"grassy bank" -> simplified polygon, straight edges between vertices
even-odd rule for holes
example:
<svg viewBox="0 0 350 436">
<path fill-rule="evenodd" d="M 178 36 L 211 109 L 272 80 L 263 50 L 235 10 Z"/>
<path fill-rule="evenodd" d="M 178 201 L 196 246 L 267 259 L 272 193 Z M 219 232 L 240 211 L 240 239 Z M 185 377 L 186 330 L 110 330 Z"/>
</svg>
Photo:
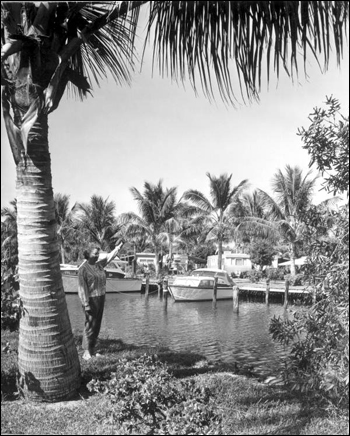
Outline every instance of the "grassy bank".
<svg viewBox="0 0 350 436">
<path fill-rule="evenodd" d="M 303 397 L 289 391 L 281 386 L 270 386 L 258 381 L 240 369 L 223 365 L 213 365 L 200 355 L 175 353 L 162 349 L 146 349 L 108 338 L 101 338 L 100 345 L 103 357 L 86 362 L 81 361 L 83 382 L 78 398 L 71 401 L 53 404 L 31 404 L 17 396 L 15 383 L 17 364 L 17 333 L 2 332 L 2 354 L 1 358 L 2 378 L 2 434 L 42 434 L 53 435 L 64 434 L 68 435 L 103 434 L 147 434 L 146 432 L 131 430 L 127 433 L 120 426 L 116 412 L 116 405 L 109 396 L 89 391 L 85 386 L 93 379 L 108 380 L 122 358 L 132 362 L 144 355 L 157 355 L 160 361 L 165 364 L 170 374 L 170 381 L 191 381 L 200 391 L 205 389 L 210 393 L 212 404 L 221 422 L 209 425 L 203 433 L 186 433 L 186 423 L 180 423 L 183 427 L 183 432 L 167 434 L 212 434 L 255 435 L 261 434 L 298 435 L 343 435 L 348 434 L 348 413 L 331 407 L 309 398 Z M 77 337 L 76 342 L 81 356 L 80 346 L 81 338 Z M 194 415 L 190 414 L 187 421 L 191 421 Z"/>
</svg>

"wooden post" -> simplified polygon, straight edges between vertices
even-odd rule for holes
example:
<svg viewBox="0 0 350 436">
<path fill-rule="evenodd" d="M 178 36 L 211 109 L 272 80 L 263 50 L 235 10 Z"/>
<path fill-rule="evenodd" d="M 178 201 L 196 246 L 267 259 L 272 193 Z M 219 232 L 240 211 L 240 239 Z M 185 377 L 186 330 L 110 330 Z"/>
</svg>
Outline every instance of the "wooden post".
<svg viewBox="0 0 350 436">
<path fill-rule="evenodd" d="M 270 280 L 268 277 L 266 280 L 266 290 L 265 299 L 266 305 L 269 305 L 269 301 L 270 285 Z"/>
<path fill-rule="evenodd" d="M 215 305 L 217 300 L 217 289 L 218 277 L 216 276 L 214 276 L 213 294 L 213 305 Z"/>
<path fill-rule="evenodd" d="M 149 279 L 150 281 L 149 276 L 150 275 L 147 271 L 146 276 L 146 282 L 145 291 L 147 297 L 149 293 Z"/>
<path fill-rule="evenodd" d="M 233 311 L 236 313 L 240 312 L 239 311 L 239 287 L 236 285 L 234 285 L 233 288 Z"/>
<path fill-rule="evenodd" d="M 133 277 L 136 277 L 137 267 L 136 251 L 136 247 L 134 244 L 134 258 L 132 263 Z"/>
<path fill-rule="evenodd" d="M 284 304 L 284 308 L 287 308 L 288 304 L 289 290 L 289 281 L 287 278 L 285 281 L 285 289 Z"/>
</svg>

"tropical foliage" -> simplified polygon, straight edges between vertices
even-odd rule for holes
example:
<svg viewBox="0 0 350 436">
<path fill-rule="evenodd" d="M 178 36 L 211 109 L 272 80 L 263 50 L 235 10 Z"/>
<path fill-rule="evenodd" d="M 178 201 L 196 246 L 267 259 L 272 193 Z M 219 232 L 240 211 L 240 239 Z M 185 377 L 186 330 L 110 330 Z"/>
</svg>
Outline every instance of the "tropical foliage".
<svg viewBox="0 0 350 436">
<path fill-rule="evenodd" d="M 316 392 L 320 395 L 348 407 L 349 385 L 349 229 L 349 208 L 348 204 L 336 209 L 326 211 L 324 205 L 310 207 L 305 213 L 304 218 L 305 226 L 302 233 L 307 249 L 308 261 L 304 277 L 314 289 L 314 302 L 310 308 L 296 312 L 291 320 L 274 319 L 270 327 L 273 337 L 283 343 L 292 345 L 290 355 L 286 362 L 286 369 L 283 375 L 285 380 L 294 388 L 309 392 Z M 330 168 L 335 176 L 328 180 L 326 188 L 332 191 L 336 189 L 347 189 L 348 181 L 343 178 L 347 174 L 337 167 L 337 161 L 332 156 L 329 161 L 324 161 L 324 168 Z M 327 136 L 322 140 L 326 142 L 329 134 L 333 137 L 337 134 L 332 131 L 322 130 L 313 143 L 306 137 L 310 153 L 317 162 L 322 161 L 323 150 L 318 147 L 322 134 Z M 347 149 L 350 141 L 347 137 Z"/>
<path fill-rule="evenodd" d="M 88 384 L 88 390 L 105 394 L 115 405 L 113 416 L 105 416 L 110 422 L 121 423 L 121 430 L 129 434 L 133 433 L 160 435 L 183 434 L 191 434 L 195 435 L 206 434 L 209 429 L 214 426 L 219 426 L 222 418 L 218 409 L 215 405 L 212 394 L 209 388 L 204 388 L 192 380 L 178 380 L 172 376 L 167 365 L 163 363 L 155 356 L 144 355 L 130 362 L 125 358 L 120 360 L 115 366 L 115 372 L 111 373 L 111 378 L 105 381 L 93 380 Z"/>
<path fill-rule="evenodd" d="M 2 219 L 1 224 L 1 272 L 10 270 L 14 274 L 18 261 L 18 252 L 17 229 L 17 204 L 16 200 L 10 201 L 10 207 L 5 207 L 1 209 L 1 215 Z"/>
<path fill-rule="evenodd" d="M 326 108 L 315 108 L 309 117 L 311 124 L 307 129 L 303 128 L 299 129 L 298 133 L 304 143 L 303 148 L 307 150 L 311 157 L 310 166 L 315 163 L 325 179 L 324 188 L 335 195 L 339 192 L 349 192 L 349 117 L 342 114 L 339 101 L 332 96 L 326 98 Z"/>
<path fill-rule="evenodd" d="M 56 215 L 57 229 L 57 233 L 60 246 L 61 254 L 61 261 L 63 264 L 66 263 L 66 250 L 69 249 L 69 242 L 73 237 L 74 230 L 73 226 L 72 215 L 72 210 L 69 209 L 69 197 L 70 196 L 58 193 L 54 195 L 54 198 Z"/>
<path fill-rule="evenodd" d="M 206 230 L 206 240 L 215 240 L 218 245 L 218 268 L 221 269 L 222 263 L 223 243 L 232 240 L 237 218 L 235 214 L 235 207 L 237 207 L 239 195 L 247 188 L 248 182 L 245 180 L 235 187 L 231 187 L 231 181 L 232 175 L 223 174 L 218 177 L 213 176 L 207 173 L 207 177 L 209 178 L 211 199 L 209 199 L 202 193 L 197 190 L 189 190 L 184 193 L 183 198 L 191 202 L 196 208 L 196 214 L 192 220 L 192 224 L 198 226 L 203 226 Z"/>
<path fill-rule="evenodd" d="M 271 266 L 274 257 L 277 253 L 275 245 L 271 241 L 262 239 L 258 239 L 248 245 L 248 254 L 250 255 L 250 259 L 253 264 L 258 265 L 261 269 L 265 266 Z"/>
<path fill-rule="evenodd" d="M 94 242 L 100 246 L 103 251 L 110 251 L 113 247 L 117 234 L 120 229 L 116 221 L 115 210 L 116 207 L 114 202 L 97 195 L 92 195 L 90 203 L 77 203 L 74 208 L 74 219 L 78 224 L 79 231 L 85 231 L 87 234 L 90 242 Z"/>
<path fill-rule="evenodd" d="M 156 256 L 156 276 L 159 277 L 162 249 L 162 245 L 165 235 L 170 236 L 169 241 L 169 245 L 171 248 L 172 235 L 181 212 L 183 211 L 183 204 L 177 198 L 177 187 L 168 188 L 164 188 L 161 179 L 156 185 L 149 182 L 145 182 L 144 187 L 144 192 L 142 193 L 134 187 L 130 189 L 133 196 L 138 205 L 140 216 L 132 212 L 122 214 L 119 218 L 119 222 L 125 226 L 127 234 L 132 237 L 136 235 L 147 235 L 150 244 Z"/>
<path fill-rule="evenodd" d="M 211 1 L 207 2 L 197 1 L 157 1 L 152 4 L 150 13 L 149 40 L 154 34 L 154 57 L 162 74 L 170 73 L 172 78 L 182 80 L 187 76 L 196 91 L 199 82 L 208 99 L 215 96 L 214 88 L 216 84 L 220 95 L 226 101 L 235 102 L 234 85 L 239 82 L 241 93 L 249 98 L 257 98 L 261 85 L 263 68 L 266 68 L 268 80 L 271 75 L 271 64 L 278 77 L 282 69 L 292 76 L 298 72 L 298 63 L 302 58 L 305 69 L 309 50 L 314 57 L 322 52 L 325 69 L 329 61 L 329 35 L 334 35 L 334 44 L 338 62 L 342 56 L 343 39 L 348 11 L 347 2 L 335 2 L 329 3 L 320 1 L 312 2 L 307 1 L 286 3 L 282 2 Z"/>
<path fill-rule="evenodd" d="M 133 1 L 129 2 L 23 2 L 3 2 L 1 11 L 2 33 L 1 64 L 3 115 L 9 141 L 17 171 L 17 191 L 19 266 L 21 300 L 29 315 L 21 319 L 19 350 L 20 389 L 30 398 L 57 400 L 73 396 L 80 382 L 80 371 L 66 306 L 59 264 L 60 260 L 56 228 L 48 137 L 48 114 L 57 108 L 65 90 L 84 98 L 89 93 L 92 84 L 109 73 L 120 83 L 130 82 L 134 59 L 134 44 L 140 8 L 145 2 L 150 6 L 148 33 L 148 39 L 153 40 L 154 58 L 158 60 L 161 72 L 183 80 L 187 74 L 195 90 L 198 76 L 201 87 L 208 96 L 212 96 L 215 82 L 222 98 L 232 102 L 234 98 L 232 70 L 237 72 L 240 88 L 249 98 L 257 96 L 261 81 L 264 59 L 269 78 L 271 60 L 275 73 L 279 75 L 281 65 L 289 72 L 297 71 L 297 53 L 302 52 L 304 64 L 310 52 L 318 59 L 322 54 L 326 68 L 328 64 L 332 35 L 338 62 L 341 57 L 349 2 L 211 2 Z M 40 322 L 46 323 L 49 319 L 56 332 L 48 338 L 37 334 Z M 30 357 L 34 348 L 37 358 L 35 362 Z M 33 306 L 33 294 L 41 296 Z M 54 320 L 51 313 L 57 314 Z"/>
<path fill-rule="evenodd" d="M 280 170 L 274 175 L 272 183 L 272 189 L 274 194 L 274 198 L 262 190 L 259 190 L 267 215 L 269 219 L 254 217 L 246 217 L 239 226 L 240 230 L 249 234 L 254 233 L 257 235 L 276 236 L 280 235 L 284 241 L 289 244 L 289 255 L 291 262 L 291 274 L 296 275 L 295 264 L 297 244 L 302 240 L 302 231 L 304 227 L 303 219 L 303 215 L 311 203 L 313 191 L 317 177 L 309 179 L 310 171 L 305 176 L 299 167 L 293 167 L 287 165 L 284 173 Z"/>
</svg>

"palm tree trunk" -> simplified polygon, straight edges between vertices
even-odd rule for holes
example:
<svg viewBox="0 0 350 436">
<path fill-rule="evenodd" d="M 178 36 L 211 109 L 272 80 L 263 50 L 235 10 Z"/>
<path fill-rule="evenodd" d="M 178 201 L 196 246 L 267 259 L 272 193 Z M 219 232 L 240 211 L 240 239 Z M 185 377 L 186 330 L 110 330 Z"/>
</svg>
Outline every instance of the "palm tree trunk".
<svg viewBox="0 0 350 436">
<path fill-rule="evenodd" d="M 20 291 L 20 298 L 23 305 L 23 312 L 20 323 L 18 357 L 19 373 L 19 388 L 27 399 L 37 401 L 57 401 L 67 399 L 75 395 L 80 385 L 80 364 L 71 328 L 61 277 L 59 245 L 57 239 L 54 201 L 51 180 L 51 166 L 47 135 L 48 129 L 46 115 L 40 115 L 29 134 L 27 155 L 23 155 L 17 166 L 18 246 Z"/>
<path fill-rule="evenodd" d="M 64 264 L 65 264 L 65 256 L 64 241 L 62 241 L 60 245 L 61 257 L 61 263 Z"/>
<path fill-rule="evenodd" d="M 223 240 L 219 239 L 218 244 L 218 269 L 221 269 L 222 267 L 222 253 L 223 255 L 222 241 Z"/>
<path fill-rule="evenodd" d="M 168 237 L 169 235 L 169 258 L 172 259 L 173 257 L 173 246 L 171 236 L 169 233 Z"/>
<path fill-rule="evenodd" d="M 156 278 L 157 280 L 160 276 L 160 272 L 159 257 L 159 252 L 157 248 L 155 243 L 155 270 Z"/>
<path fill-rule="evenodd" d="M 134 243 L 134 257 L 132 263 L 132 273 L 133 277 L 136 277 L 137 267 L 137 263 L 136 250 L 136 246 Z"/>
<path fill-rule="evenodd" d="M 296 272 L 295 262 L 296 256 L 295 244 L 293 242 L 291 243 L 290 244 L 290 252 L 291 270 L 291 275 L 294 276 L 295 276 Z"/>
</svg>

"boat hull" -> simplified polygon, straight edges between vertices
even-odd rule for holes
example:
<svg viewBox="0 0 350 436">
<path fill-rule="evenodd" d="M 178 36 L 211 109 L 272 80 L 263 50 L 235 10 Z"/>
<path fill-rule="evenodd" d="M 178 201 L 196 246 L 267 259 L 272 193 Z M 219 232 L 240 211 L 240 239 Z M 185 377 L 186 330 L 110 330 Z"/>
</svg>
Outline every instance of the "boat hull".
<svg viewBox="0 0 350 436">
<path fill-rule="evenodd" d="M 107 274 L 106 283 L 106 293 L 124 293 L 141 292 L 142 280 L 135 278 L 128 278 L 108 277 L 109 274 Z M 63 285 L 65 293 L 78 293 L 78 280 L 77 271 L 61 271 L 62 275 Z"/>
<path fill-rule="evenodd" d="M 169 285 L 169 290 L 171 294 L 175 301 L 183 302 L 188 301 L 209 301 L 213 300 L 213 288 L 202 288 L 189 286 L 173 285 Z M 232 287 L 224 286 L 226 287 L 218 287 L 216 300 L 233 299 L 233 291 Z"/>
</svg>

